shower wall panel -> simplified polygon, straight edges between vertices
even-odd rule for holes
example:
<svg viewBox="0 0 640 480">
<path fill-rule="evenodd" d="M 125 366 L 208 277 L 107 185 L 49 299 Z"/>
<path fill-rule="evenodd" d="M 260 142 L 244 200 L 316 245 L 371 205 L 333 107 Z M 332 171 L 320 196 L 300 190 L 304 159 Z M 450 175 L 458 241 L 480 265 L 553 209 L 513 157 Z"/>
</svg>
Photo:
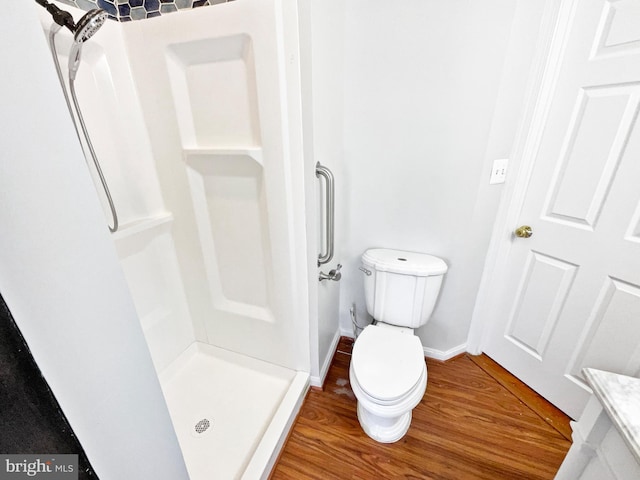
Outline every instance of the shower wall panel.
<svg viewBox="0 0 640 480">
<path fill-rule="evenodd" d="M 160 372 L 195 340 L 193 329 L 181 279 L 171 227 L 173 217 L 166 209 L 161 193 L 146 127 L 129 66 L 121 26 L 114 22 L 106 22 L 99 32 L 83 47 L 81 64 L 75 84 L 79 103 L 97 156 L 114 200 L 121 227 L 112 236 L 145 336 L 156 370 Z M 62 29 L 56 36 L 56 44 L 63 73 L 63 77 L 67 77 L 68 52 L 72 42 L 71 34 Z M 107 201 L 91 161 L 86 164 L 93 177 L 96 194 L 101 201 L 105 215 L 105 229 L 111 220 Z M 47 34 L 51 21 L 44 10 L 41 16 Z M 80 18 L 83 12 L 71 10 L 75 18 Z"/>
<path fill-rule="evenodd" d="M 253 316 L 265 321 L 275 321 L 270 306 L 272 302 L 271 286 L 273 282 L 267 206 L 267 200 L 264 193 L 263 169 L 260 163 L 250 156 L 237 153 L 212 153 L 192 152 L 185 155 L 189 171 L 189 183 L 198 225 L 198 231 L 206 261 L 205 265 L 215 309 L 219 312 Z"/>
<path fill-rule="evenodd" d="M 96 153 L 117 208 L 118 216 L 123 228 L 143 218 L 161 213 L 163 208 L 141 114 L 137 106 L 127 64 L 119 54 L 125 48 L 118 40 L 117 26 L 107 23 L 102 31 L 83 46 L 82 59 L 75 83 L 78 101 Z M 56 37 L 56 44 L 65 82 L 67 75 L 68 54 L 72 41 L 72 36 L 63 30 Z M 96 193 L 102 204 L 106 221 L 111 222 L 109 207 L 93 163 L 89 159 L 87 165 L 96 186 Z M 88 153 L 86 143 L 81 136 L 84 149 Z"/>
<path fill-rule="evenodd" d="M 290 368 L 308 370 L 307 352 L 308 322 L 306 279 L 306 240 L 304 222 L 304 176 L 301 145 L 299 84 L 288 86 L 287 68 L 297 72 L 297 50 L 287 57 L 280 0 L 247 0 L 205 9 L 187 11 L 149 21 L 124 24 L 133 71 L 146 120 L 163 195 L 175 219 L 174 231 L 181 271 L 197 340 Z M 289 107 L 290 100 L 298 102 L 297 107 Z M 289 97 L 290 87 L 299 92 Z"/>
<path fill-rule="evenodd" d="M 152 226 L 150 222 L 141 229 L 121 237 L 116 242 L 117 252 L 127 280 L 154 364 L 157 372 L 161 372 L 187 348 L 195 339 L 184 294 L 170 229 L 170 216 L 157 220 Z"/>
</svg>

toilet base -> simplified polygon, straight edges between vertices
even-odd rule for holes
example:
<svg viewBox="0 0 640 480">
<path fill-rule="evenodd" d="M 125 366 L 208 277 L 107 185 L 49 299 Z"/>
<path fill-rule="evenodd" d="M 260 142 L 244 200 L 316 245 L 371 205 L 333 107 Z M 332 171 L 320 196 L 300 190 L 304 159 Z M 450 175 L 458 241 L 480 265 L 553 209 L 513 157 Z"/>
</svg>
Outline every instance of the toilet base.
<svg viewBox="0 0 640 480">
<path fill-rule="evenodd" d="M 359 400 L 357 406 L 357 415 L 362 428 L 367 435 L 378 442 L 383 443 L 393 443 L 404 437 L 408 430 L 412 419 L 412 412 L 411 410 L 397 417 L 382 417 L 374 414 L 364 408 Z"/>
</svg>

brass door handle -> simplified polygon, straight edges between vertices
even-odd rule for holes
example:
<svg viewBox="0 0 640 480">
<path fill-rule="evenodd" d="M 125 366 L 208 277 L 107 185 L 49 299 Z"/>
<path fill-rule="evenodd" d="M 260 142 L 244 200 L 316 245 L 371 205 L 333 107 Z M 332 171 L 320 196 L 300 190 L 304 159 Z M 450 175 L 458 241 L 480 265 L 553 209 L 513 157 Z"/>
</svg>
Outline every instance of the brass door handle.
<svg viewBox="0 0 640 480">
<path fill-rule="evenodd" d="M 514 231 L 515 236 L 521 238 L 528 238 L 532 236 L 533 232 L 531 227 L 527 225 L 523 225 L 519 227 Z"/>
</svg>

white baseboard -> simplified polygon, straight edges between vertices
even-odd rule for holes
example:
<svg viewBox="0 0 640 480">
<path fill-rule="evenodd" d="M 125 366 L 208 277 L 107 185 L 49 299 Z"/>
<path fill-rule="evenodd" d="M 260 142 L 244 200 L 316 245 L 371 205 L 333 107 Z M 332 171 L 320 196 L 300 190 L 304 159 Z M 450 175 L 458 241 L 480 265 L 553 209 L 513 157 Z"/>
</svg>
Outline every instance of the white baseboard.
<svg viewBox="0 0 640 480">
<path fill-rule="evenodd" d="M 445 361 L 450 359 L 456 356 L 466 352 L 467 347 L 466 343 L 460 345 L 445 351 L 435 349 L 427 347 L 423 347 L 425 357 L 430 358 L 441 361 Z"/>
<path fill-rule="evenodd" d="M 340 335 L 343 336 L 351 338 L 354 338 L 354 334 L 352 329 L 345 329 L 341 327 L 340 328 Z"/>
<path fill-rule="evenodd" d="M 332 340 L 331 345 L 320 369 L 319 376 L 310 376 L 310 385 L 316 387 L 322 388 L 332 361 L 334 355 L 338 345 L 338 343 L 342 335 L 342 331 L 338 330 L 334 333 L 334 337 Z"/>
</svg>

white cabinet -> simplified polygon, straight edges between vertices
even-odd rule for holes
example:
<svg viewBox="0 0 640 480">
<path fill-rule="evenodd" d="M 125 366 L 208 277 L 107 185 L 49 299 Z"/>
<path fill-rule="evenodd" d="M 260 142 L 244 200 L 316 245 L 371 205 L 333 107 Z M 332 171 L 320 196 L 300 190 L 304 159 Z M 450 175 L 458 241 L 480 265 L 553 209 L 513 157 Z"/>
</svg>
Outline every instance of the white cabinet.
<svg viewBox="0 0 640 480">
<path fill-rule="evenodd" d="M 632 378 L 586 368 L 585 375 L 594 391 L 593 395 L 578 422 L 572 422 L 573 434 L 573 444 L 554 479 L 558 480 L 640 480 L 640 470 L 638 427 L 635 421 L 640 413 L 640 397 L 636 387 L 640 385 L 640 379 Z"/>
</svg>

